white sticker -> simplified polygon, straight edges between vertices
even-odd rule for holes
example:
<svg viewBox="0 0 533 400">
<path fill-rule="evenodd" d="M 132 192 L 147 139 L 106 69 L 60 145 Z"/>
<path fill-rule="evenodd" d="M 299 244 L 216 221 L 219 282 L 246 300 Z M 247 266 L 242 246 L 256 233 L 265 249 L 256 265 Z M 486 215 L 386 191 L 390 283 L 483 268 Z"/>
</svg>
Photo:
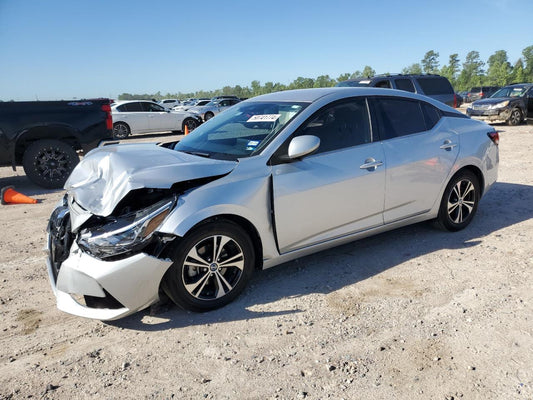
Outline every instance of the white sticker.
<svg viewBox="0 0 533 400">
<path fill-rule="evenodd" d="M 247 145 L 247 146 L 252 147 L 256 147 L 259 143 L 259 141 L 249 141 Z"/>
<path fill-rule="evenodd" d="M 246 121 L 249 122 L 273 122 L 277 120 L 281 115 L 282 114 L 265 114 L 263 115 L 254 115 Z"/>
</svg>

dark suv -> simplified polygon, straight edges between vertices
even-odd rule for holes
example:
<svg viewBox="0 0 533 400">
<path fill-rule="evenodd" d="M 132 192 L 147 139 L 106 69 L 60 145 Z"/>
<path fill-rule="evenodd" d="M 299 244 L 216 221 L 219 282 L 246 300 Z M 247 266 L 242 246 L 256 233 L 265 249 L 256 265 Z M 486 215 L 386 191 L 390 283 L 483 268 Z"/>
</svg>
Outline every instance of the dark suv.
<svg viewBox="0 0 533 400">
<path fill-rule="evenodd" d="M 480 87 L 472 87 L 470 91 L 467 93 L 467 97 L 468 101 L 472 102 L 480 99 L 487 98 L 491 96 L 498 90 L 501 88 L 497 86 L 482 86 Z"/>
<path fill-rule="evenodd" d="M 335 85 L 338 87 L 364 87 L 368 86 L 372 87 L 391 88 L 421 94 L 435 99 L 455 108 L 458 106 L 456 96 L 453 88 L 448 79 L 442 76 L 436 75 L 393 74 L 391 75 L 378 75 L 373 77 L 352 79 L 340 82 Z"/>
</svg>

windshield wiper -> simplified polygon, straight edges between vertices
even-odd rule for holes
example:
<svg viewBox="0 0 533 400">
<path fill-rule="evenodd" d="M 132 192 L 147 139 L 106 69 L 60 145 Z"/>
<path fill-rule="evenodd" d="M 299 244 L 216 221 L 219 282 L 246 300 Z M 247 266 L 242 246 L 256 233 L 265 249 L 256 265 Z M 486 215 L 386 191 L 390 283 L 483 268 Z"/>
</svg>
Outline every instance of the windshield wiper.
<svg viewBox="0 0 533 400">
<path fill-rule="evenodd" d="M 206 158 L 210 158 L 211 155 L 209 153 L 205 153 L 194 151 L 192 151 L 178 150 L 185 153 L 202 157 Z"/>
</svg>

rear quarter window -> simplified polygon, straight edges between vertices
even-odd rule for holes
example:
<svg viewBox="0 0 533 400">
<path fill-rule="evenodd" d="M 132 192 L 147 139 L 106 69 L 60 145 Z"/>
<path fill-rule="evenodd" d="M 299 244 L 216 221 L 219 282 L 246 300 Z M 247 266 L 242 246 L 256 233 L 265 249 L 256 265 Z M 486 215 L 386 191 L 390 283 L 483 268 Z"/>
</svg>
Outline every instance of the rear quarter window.
<svg viewBox="0 0 533 400">
<path fill-rule="evenodd" d="M 452 87 L 450 83 L 446 78 L 440 77 L 421 77 L 416 79 L 417 80 L 425 95 L 453 94 L 454 92 Z"/>
</svg>

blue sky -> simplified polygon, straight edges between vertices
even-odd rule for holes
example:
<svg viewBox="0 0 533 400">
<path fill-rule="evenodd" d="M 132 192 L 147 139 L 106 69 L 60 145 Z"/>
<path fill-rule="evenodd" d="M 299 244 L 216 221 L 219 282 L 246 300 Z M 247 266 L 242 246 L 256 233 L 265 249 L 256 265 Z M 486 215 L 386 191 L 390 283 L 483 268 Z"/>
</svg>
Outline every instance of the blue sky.
<svg viewBox="0 0 533 400">
<path fill-rule="evenodd" d="M 228 85 L 250 86 L 251 81 L 290 83 L 299 76 L 315 78 L 321 74 L 336 78 L 342 73 L 362 70 L 368 64 L 378 73 L 399 72 L 405 67 L 420 61 L 429 49 L 439 53 L 440 66 L 447 64 L 450 53 L 458 53 L 462 63 L 468 51 L 477 50 L 485 62 L 496 50 L 506 50 L 511 63 L 516 62 L 524 48 L 533 44 L 533 0 L 433 1 L 429 0 L 311 1 L 171 0 L 138 1 L 130 0 L 0 0 L 0 100 L 66 99 L 96 97 L 116 97 L 122 93 L 171 93 L 218 89 Z"/>
</svg>

